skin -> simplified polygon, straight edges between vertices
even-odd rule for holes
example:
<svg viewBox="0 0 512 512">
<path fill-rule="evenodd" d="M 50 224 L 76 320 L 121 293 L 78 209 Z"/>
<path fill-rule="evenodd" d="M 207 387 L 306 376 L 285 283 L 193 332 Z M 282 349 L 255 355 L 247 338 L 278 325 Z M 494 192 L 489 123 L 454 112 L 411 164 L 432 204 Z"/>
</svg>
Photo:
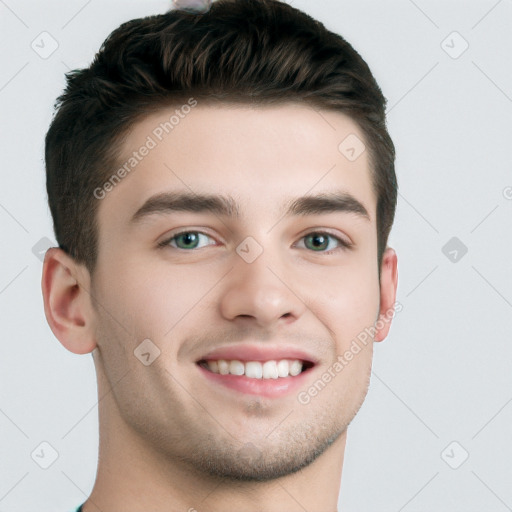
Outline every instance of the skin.
<svg viewBox="0 0 512 512">
<path fill-rule="evenodd" d="M 193 511 L 226 512 L 336 511 L 348 426 L 362 404 L 368 390 L 374 341 L 382 341 L 388 334 L 397 285 L 397 258 L 394 249 L 386 248 L 379 283 L 377 258 L 376 203 L 371 184 L 367 151 L 351 163 L 337 148 L 341 141 L 352 132 L 365 140 L 355 121 L 343 114 L 294 104 L 266 107 L 198 105 L 102 200 L 98 210 L 99 248 L 97 268 L 93 276 L 58 248 L 49 249 L 44 262 L 42 284 L 46 318 L 54 334 L 67 349 L 78 354 L 93 352 L 98 381 L 100 436 L 98 472 L 92 494 L 83 507 L 85 512 Z M 195 361 L 216 347 L 252 341 L 260 345 L 287 343 L 311 352 L 320 361 L 309 377 L 307 389 L 350 347 L 352 340 L 386 314 L 388 319 L 371 340 L 308 404 L 299 403 L 296 393 L 277 399 L 239 393 L 208 382 L 197 369 Z M 238 201 L 242 217 L 235 219 L 208 213 L 177 212 L 151 215 L 137 224 L 130 224 L 131 215 L 153 194 L 170 190 L 230 194 Z M 317 214 L 304 217 L 282 217 L 279 210 L 289 198 L 344 189 L 363 203 L 370 215 L 369 221 L 347 212 Z M 173 111 L 170 107 L 137 123 L 126 139 L 119 161 L 124 162 Z M 196 248 L 177 248 L 177 240 L 162 249 L 157 244 L 183 229 L 205 233 Z M 354 244 L 346 250 L 333 237 L 323 253 L 307 245 L 306 234 L 324 230 Z M 147 337 L 161 350 L 160 356 L 147 366 L 134 356 L 134 349 Z M 264 250 L 251 264 L 244 261 L 234 249 L 250 235 Z"/>
</svg>

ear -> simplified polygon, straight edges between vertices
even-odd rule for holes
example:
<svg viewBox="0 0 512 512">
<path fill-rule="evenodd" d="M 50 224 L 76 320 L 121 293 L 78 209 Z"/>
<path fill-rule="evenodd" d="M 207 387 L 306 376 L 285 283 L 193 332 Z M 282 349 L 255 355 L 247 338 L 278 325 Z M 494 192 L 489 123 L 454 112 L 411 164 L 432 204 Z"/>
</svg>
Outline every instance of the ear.
<svg viewBox="0 0 512 512">
<path fill-rule="evenodd" d="M 388 247 L 384 252 L 381 267 L 380 290 L 380 308 L 378 320 L 376 322 L 376 333 L 373 341 L 383 341 L 388 334 L 393 316 L 395 311 L 395 303 L 398 277 L 397 262 L 397 257 L 396 253 L 393 249 Z"/>
<path fill-rule="evenodd" d="M 75 354 L 84 354 L 93 351 L 96 346 L 96 342 L 94 334 L 95 316 L 90 294 L 90 275 L 85 267 L 76 263 L 66 252 L 59 248 L 49 248 L 45 254 L 41 284 L 43 296 L 45 316 L 52 331 L 64 347 Z"/>
</svg>

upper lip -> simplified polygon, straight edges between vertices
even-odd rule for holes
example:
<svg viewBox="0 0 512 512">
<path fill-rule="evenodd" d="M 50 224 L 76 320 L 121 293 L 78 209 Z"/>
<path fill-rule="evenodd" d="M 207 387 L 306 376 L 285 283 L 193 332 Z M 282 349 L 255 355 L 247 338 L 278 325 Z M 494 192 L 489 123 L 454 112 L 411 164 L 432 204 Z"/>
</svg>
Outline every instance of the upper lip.
<svg viewBox="0 0 512 512">
<path fill-rule="evenodd" d="M 287 359 L 294 360 L 296 359 L 317 364 L 317 359 L 312 355 L 302 349 L 295 347 L 282 345 L 276 346 L 247 344 L 221 347 L 214 350 L 201 357 L 197 362 L 207 360 L 227 360 L 254 361 L 263 361 Z"/>
</svg>

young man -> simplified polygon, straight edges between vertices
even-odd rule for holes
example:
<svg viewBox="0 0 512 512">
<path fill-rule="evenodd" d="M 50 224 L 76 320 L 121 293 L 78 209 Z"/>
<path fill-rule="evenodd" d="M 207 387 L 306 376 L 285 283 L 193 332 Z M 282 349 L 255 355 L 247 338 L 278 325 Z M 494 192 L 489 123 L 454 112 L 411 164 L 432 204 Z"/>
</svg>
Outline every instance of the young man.
<svg viewBox="0 0 512 512">
<path fill-rule="evenodd" d="M 397 194 L 393 145 L 385 126 L 385 99 L 363 59 L 346 41 L 297 9 L 276 0 L 218 0 L 205 12 L 178 10 L 125 23 L 107 39 L 89 68 L 72 72 L 46 139 L 47 191 L 59 247 L 47 250 L 42 280 L 46 319 L 58 339 L 72 353 L 93 355 L 98 381 L 100 434 L 99 462 L 94 489 L 80 509 L 84 512 L 229 512 L 335 512 L 337 508 L 347 429 L 365 399 L 370 379 L 373 342 L 386 338 L 394 311 L 397 282 L 397 256 L 386 244 L 394 217 Z"/>
</svg>

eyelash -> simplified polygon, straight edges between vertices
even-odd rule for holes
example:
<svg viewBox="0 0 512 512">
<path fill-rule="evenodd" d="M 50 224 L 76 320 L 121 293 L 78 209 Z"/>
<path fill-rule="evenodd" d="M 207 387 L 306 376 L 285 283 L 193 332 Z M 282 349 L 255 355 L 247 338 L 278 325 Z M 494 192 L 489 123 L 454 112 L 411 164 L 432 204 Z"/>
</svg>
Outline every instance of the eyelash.
<svg viewBox="0 0 512 512">
<path fill-rule="evenodd" d="M 340 246 L 335 248 L 328 251 L 315 251 L 311 250 L 310 252 L 316 253 L 317 252 L 321 254 L 330 255 L 339 249 L 344 250 L 348 250 L 352 248 L 354 244 L 347 242 L 341 238 L 328 232 L 322 231 L 312 231 L 307 233 L 300 238 L 301 240 L 312 234 L 326 235 L 338 241 Z M 158 248 L 170 248 L 179 250 L 184 251 L 196 251 L 200 249 L 185 249 L 171 246 L 169 243 L 176 238 L 183 234 L 189 233 L 193 233 L 202 234 L 210 238 L 214 238 L 206 233 L 196 230 L 184 230 L 177 233 L 175 233 L 170 237 L 158 243 Z"/>
</svg>

